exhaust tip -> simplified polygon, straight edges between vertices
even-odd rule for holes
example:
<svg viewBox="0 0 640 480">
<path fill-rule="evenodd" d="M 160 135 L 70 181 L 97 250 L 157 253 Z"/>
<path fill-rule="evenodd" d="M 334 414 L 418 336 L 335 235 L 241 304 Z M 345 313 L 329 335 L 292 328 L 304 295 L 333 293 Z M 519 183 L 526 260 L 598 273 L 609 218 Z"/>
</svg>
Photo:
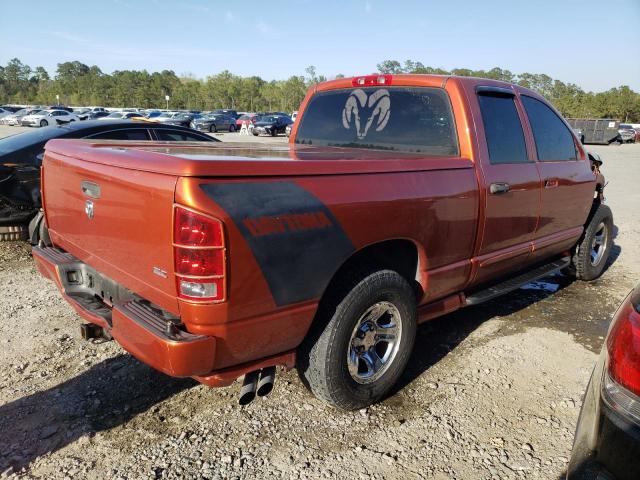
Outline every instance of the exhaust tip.
<svg viewBox="0 0 640 480">
<path fill-rule="evenodd" d="M 240 405 L 243 406 L 247 405 L 253 401 L 256 395 L 256 391 L 258 378 L 258 371 L 253 371 L 245 374 L 243 384 L 240 391 L 239 402 Z"/>
<path fill-rule="evenodd" d="M 276 370 L 276 366 L 266 368 L 261 371 L 260 380 L 257 387 L 257 396 L 262 397 L 268 395 L 273 389 L 275 380 Z"/>
</svg>

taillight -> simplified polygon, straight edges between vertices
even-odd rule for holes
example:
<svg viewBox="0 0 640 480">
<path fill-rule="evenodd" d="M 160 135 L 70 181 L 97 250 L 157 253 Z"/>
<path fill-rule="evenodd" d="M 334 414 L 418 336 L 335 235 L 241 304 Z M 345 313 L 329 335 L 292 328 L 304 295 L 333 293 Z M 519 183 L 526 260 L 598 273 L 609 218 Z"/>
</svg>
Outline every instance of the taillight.
<svg viewBox="0 0 640 480">
<path fill-rule="evenodd" d="M 174 210 L 174 255 L 177 289 L 179 297 L 194 301 L 213 302 L 220 302 L 226 300 L 226 254 L 223 225 L 221 221 L 192 211 L 177 205 Z"/>
<path fill-rule="evenodd" d="M 608 364 L 609 374 L 613 380 L 636 395 L 640 395 L 640 315 L 629 297 L 617 313 L 612 323 L 607 342 Z"/>
<path fill-rule="evenodd" d="M 392 75 L 386 74 L 381 74 L 377 75 L 370 75 L 359 77 L 354 77 L 352 80 L 352 84 L 354 87 L 359 86 L 361 87 L 368 86 L 390 85 L 392 82 Z"/>
</svg>

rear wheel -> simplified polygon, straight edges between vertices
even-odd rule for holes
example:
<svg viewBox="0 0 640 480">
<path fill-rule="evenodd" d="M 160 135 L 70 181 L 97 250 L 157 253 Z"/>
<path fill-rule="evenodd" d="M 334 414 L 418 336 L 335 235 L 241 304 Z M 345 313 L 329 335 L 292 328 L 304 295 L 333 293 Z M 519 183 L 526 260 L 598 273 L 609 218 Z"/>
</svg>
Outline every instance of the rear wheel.
<svg viewBox="0 0 640 480">
<path fill-rule="evenodd" d="M 235 132 L 236 128 L 235 125 L 231 124 L 229 127 L 229 132 Z"/>
<path fill-rule="evenodd" d="M 416 328 L 416 301 L 414 292 L 408 282 L 397 272 L 390 270 L 381 270 L 360 276 L 360 281 L 344 281 L 335 285 L 321 305 L 313 326 L 298 352 L 298 370 L 303 381 L 317 397 L 336 407 L 349 410 L 362 408 L 377 402 L 386 395 L 398 380 L 405 368 L 414 344 Z"/>
<path fill-rule="evenodd" d="M 583 235 L 577 245 L 571 260 L 571 264 L 565 272 L 574 276 L 578 279 L 588 281 L 598 278 L 603 272 L 613 245 L 613 232 L 614 226 L 612 212 L 608 206 L 600 204 L 594 207 L 590 215 L 590 219 Z"/>
<path fill-rule="evenodd" d="M 44 127 L 48 126 L 48 122 L 44 119 L 40 121 L 40 127 Z"/>
</svg>

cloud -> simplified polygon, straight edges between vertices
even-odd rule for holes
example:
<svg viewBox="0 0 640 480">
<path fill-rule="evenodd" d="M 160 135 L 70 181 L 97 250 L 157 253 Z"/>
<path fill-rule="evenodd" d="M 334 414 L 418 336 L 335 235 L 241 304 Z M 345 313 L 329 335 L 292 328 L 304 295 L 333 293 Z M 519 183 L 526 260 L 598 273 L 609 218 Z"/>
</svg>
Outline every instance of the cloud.
<svg viewBox="0 0 640 480">
<path fill-rule="evenodd" d="M 257 28 L 259 32 L 266 35 L 266 34 L 270 34 L 274 32 L 273 28 L 263 20 L 259 20 L 257 24 Z"/>
<path fill-rule="evenodd" d="M 227 10 L 225 14 L 225 21 L 228 23 L 232 23 L 235 19 L 235 17 L 232 11 L 228 10 Z"/>
<path fill-rule="evenodd" d="M 370 14 L 372 10 L 372 6 L 370 2 L 366 2 L 365 5 L 364 10 L 365 8 L 365 13 Z"/>
</svg>

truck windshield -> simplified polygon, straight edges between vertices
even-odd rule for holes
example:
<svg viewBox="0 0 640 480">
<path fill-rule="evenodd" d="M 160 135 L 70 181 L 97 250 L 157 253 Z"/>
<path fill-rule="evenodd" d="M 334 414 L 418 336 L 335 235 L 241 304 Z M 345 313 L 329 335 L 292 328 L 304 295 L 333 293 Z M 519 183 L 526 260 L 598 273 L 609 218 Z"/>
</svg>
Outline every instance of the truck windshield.
<svg viewBox="0 0 640 480">
<path fill-rule="evenodd" d="M 458 155 L 458 142 L 449 97 L 443 89 L 422 87 L 366 87 L 368 88 L 349 89 L 321 92 L 313 96 L 302 116 L 296 139 L 297 144 L 328 146 L 366 148 L 449 156 Z"/>
</svg>

